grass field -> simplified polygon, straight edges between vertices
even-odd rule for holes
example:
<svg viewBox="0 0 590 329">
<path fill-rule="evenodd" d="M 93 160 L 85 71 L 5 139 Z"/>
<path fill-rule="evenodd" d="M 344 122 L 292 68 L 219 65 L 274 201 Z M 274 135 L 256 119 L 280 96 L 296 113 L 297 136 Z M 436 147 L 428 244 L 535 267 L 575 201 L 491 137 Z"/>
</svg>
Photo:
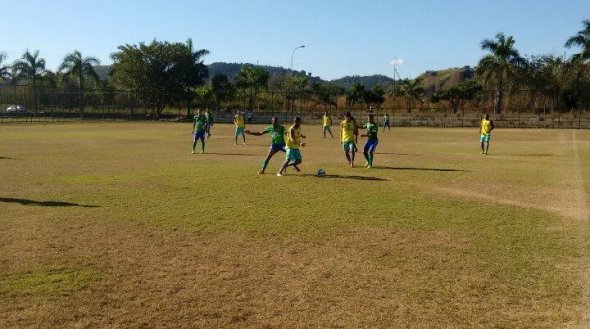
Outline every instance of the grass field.
<svg viewBox="0 0 590 329">
<path fill-rule="evenodd" d="M 590 324 L 590 217 L 587 193 L 590 189 L 590 131 L 554 130 L 496 130 L 493 136 L 489 156 L 480 155 L 476 129 L 395 128 L 389 133 L 381 133 L 374 169 L 348 168 L 337 140 L 322 139 L 320 127 L 304 126 L 308 145 L 303 150 L 302 173 L 291 171 L 282 178 L 274 175 L 284 155 L 273 159 L 265 176 L 255 174 L 268 148 L 269 137 L 248 137 L 248 146 L 234 146 L 231 126 L 216 125 L 204 155 L 190 155 L 190 124 L 166 123 L 90 123 L 78 124 L 0 125 L 0 327 L 287 327 L 388 328 L 411 327 L 503 327 L 587 328 Z M 321 179 L 313 175 L 318 168 L 324 168 L 329 176 Z"/>
</svg>

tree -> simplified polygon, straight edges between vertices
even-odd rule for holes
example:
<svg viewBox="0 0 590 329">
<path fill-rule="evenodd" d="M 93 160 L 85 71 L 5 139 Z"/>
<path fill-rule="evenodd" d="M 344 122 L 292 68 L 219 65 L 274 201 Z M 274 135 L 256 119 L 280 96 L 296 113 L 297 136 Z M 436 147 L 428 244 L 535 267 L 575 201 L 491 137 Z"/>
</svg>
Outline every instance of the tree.
<svg viewBox="0 0 590 329">
<path fill-rule="evenodd" d="M 313 100 L 314 98 L 316 102 L 325 106 L 337 106 L 337 97 L 341 92 L 340 87 L 332 84 L 324 83 L 313 82 L 311 85 L 311 89 Z"/>
<path fill-rule="evenodd" d="M 583 20 L 584 29 L 580 31 L 575 35 L 569 38 L 565 44 L 565 47 L 570 48 L 574 46 L 577 46 L 581 48 L 581 52 L 575 55 L 581 59 L 581 60 L 586 61 L 590 60 L 590 19 L 585 19 L 587 20 Z"/>
<path fill-rule="evenodd" d="M 422 78 L 418 78 L 413 80 L 406 80 L 402 81 L 400 85 L 396 89 L 395 93 L 405 98 L 408 113 L 410 113 L 414 105 L 414 101 L 418 101 L 422 104 L 422 96 L 424 92 L 424 88 L 422 86 Z"/>
<path fill-rule="evenodd" d="M 63 73 L 63 78 L 75 80 L 77 84 L 79 97 L 80 116 L 83 117 L 84 111 L 84 103 L 83 99 L 84 91 L 84 82 L 85 78 L 89 78 L 95 81 L 99 80 L 98 76 L 93 66 L 100 64 L 100 61 L 94 57 L 87 57 L 83 58 L 81 53 L 77 50 L 65 56 L 63 62 L 59 68 L 59 71 Z"/>
<path fill-rule="evenodd" d="M 363 100 L 365 104 L 379 106 L 385 101 L 385 92 L 383 88 L 379 85 L 375 85 L 371 90 L 367 90 L 364 94 L 363 96 Z"/>
<path fill-rule="evenodd" d="M 569 108 L 578 107 L 583 98 L 587 98 L 588 92 L 587 88 L 589 83 L 588 79 L 584 79 L 588 72 L 588 63 L 590 60 L 590 20 L 583 20 L 584 29 L 568 39 L 565 45 L 568 49 L 574 46 L 578 46 L 582 51 L 572 56 L 570 63 L 575 69 L 576 73 L 571 85 L 565 90 L 567 95 L 569 95 L 567 104 Z"/>
<path fill-rule="evenodd" d="M 448 101 L 451 106 L 453 110 L 453 114 L 456 114 L 459 109 L 464 110 L 464 102 L 469 100 L 473 100 L 478 93 L 483 89 L 475 80 L 468 79 L 463 81 L 456 86 L 449 88 L 449 89 L 440 91 L 436 93 L 434 99 L 437 100 L 444 100 Z"/>
<path fill-rule="evenodd" d="M 303 97 L 306 91 L 305 89 L 308 85 L 308 77 L 304 75 L 288 75 L 281 81 L 280 86 L 281 90 L 284 94 L 287 102 L 288 109 L 292 112 L 294 109 L 294 104 L 295 100 Z"/>
<path fill-rule="evenodd" d="M 529 87 L 530 99 L 530 105 L 535 108 L 542 106 L 545 112 L 548 100 L 554 102 L 553 106 L 557 108 L 557 102 L 560 91 L 562 87 L 563 67 L 564 62 L 560 57 L 550 56 L 534 56 L 527 60 L 527 64 L 523 76 L 524 83 Z M 542 104 L 539 104 L 539 99 Z"/>
<path fill-rule="evenodd" d="M 220 110 L 223 102 L 231 101 L 235 95 L 235 89 L 229 80 L 226 75 L 221 74 L 217 74 L 212 78 L 211 85 L 212 86 L 211 91 L 216 104 L 217 110 Z"/>
<path fill-rule="evenodd" d="M 247 92 L 248 98 L 248 108 L 251 112 L 253 108 L 256 101 L 257 96 L 260 89 L 268 89 L 269 73 L 262 68 L 247 65 L 242 67 L 239 73 L 238 73 L 236 86 L 241 89 Z"/>
<path fill-rule="evenodd" d="M 512 36 L 507 37 L 502 33 L 498 33 L 495 40 L 485 39 L 481 44 L 482 50 L 490 51 L 490 54 L 483 57 L 479 62 L 476 72 L 483 77 L 484 85 L 491 81 L 495 84 L 495 113 L 500 114 L 502 111 L 504 92 L 506 86 L 517 74 L 517 69 L 525 65 L 524 59 L 520 56 L 519 51 L 514 48 L 515 41 Z"/>
<path fill-rule="evenodd" d="M 346 95 L 346 101 L 347 105 L 351 106 L 355 106 L 357 104 L 364 102 L 365 96 L 366 91 L 364 85 L 363 86 L 360 82 L 356 82 L 352 84 L 352 86 L 347 90 Z"/>
<path fill-rule="evenodd" d="M 210 53 L 207 49 L 194 50 L 192 39 L 189 38 L 186 43 L 190 56 L 184 57 L 179 63 L 178 68 L 178 72 L 180 75 L 179 80 L 182 85 L 183 93 L 183 97 L 186 103 L 187 109 L 187 116 L 191 116 L 191 107 L 195 92 L 193 89 L 197 86 L 202 86 L 205 82 L 209 75 L 207 67 L 203 62 L 203 57 Z"/>
<path fill-rule="evenodd" d="M 32 83 L 33 93 L 33 106 L 34 114 L 36 117 L 37 109 L 37 83 L 40 78 L 47 72 L 45 68 L 46 64 L 45 60 L 39 57 L 39 51 L 37 50 L 33 53 L 31 53 L 27 50 L 23 55 L 21 59 L 17 60 L 14 64 L 14 69 L 16 70 L 18 78 L 26 78 L 30 79 Z"/>
<path fill-rule="evenodd" d="M 192 42 L 182 43 L 159 42 L 155 40 L 148 44 L 130 45 L 118 46 L 118 52 L 111 55 L 113 62 L 113 79 L 118 85 L 136 92 L 138 101 L 141 105 L 154 108 L 154 119 L 158 120 L 165 106 L 177 102 L 186 102 L 194 97 L 194 88 L 203 85 L 208 75 L 208 70 L 200 58 L 209 52 L 205 50 L 193 51 Z"/>
<path fill-rule="evenodd" d="M 5 61 L 6 57 L 6 55 L 4 53 L 0 53 L 0 81 L 9 80 L 10 80 L 12 75 L 11 72 L 11 68 L 9 65 L 5 65 L 3 62 Z"/>
</svg>

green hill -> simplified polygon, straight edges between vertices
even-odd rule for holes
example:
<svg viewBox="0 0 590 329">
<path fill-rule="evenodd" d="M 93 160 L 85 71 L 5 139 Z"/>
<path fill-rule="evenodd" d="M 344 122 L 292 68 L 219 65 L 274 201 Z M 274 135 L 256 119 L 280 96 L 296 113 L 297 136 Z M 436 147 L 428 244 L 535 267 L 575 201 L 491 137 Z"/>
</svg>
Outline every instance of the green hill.
<svg viewBox="0 0 590 329">
<path fill-rule="evenodd" d="M 346 76 L 341 78 L 328 81 L 324 80 L 319 77 L 315 77 L 305 71 L 294 71 L 281 67 L 261 65 L 260 67 L 268 71 L 272 81 L 280 80 L 285 76 L 292 73 L 310 76 L 313 82 L 318 82 L 329 83 L 347 89 L 355 83 L 361 83 L 367 89 L 371 89 L 377 85 L 387 86 L 393 84 L 394 80 L 387 76 L 382 75 L 358 76 Z M 468 66 L 460 68 L 456 68 L 434 71 L 428 71 L 419 76 L 423 81 L 424 89 L 432 92 L 436 90 L 446 89 L 454 86 L 461 82 L 474 76 L 474 69 Z M 242 66 L 253 64 L 241 63 L 234 63 L 216 62 L 208 65 L 210 79 L 218 74 L 226 75 L 230 81 L 235 81 Z M 100 65 L 95 67 L 96 72 L 101 80 L 107 79 L 112 67 L 109 65 Z"/>
<path fill-rule="evenodd" d="M 458 85 L 461 82 L 468 79 L 473 78 L 475 73 L 474 69 L 469 66 L 467 66 L 460 68 L 453 68 L 435 71 L 427 71 L 418 77 L 424 80 L 422 85 L 427 92 L 432 92 L 439 90 L 448 89 Z"/>
</svg>

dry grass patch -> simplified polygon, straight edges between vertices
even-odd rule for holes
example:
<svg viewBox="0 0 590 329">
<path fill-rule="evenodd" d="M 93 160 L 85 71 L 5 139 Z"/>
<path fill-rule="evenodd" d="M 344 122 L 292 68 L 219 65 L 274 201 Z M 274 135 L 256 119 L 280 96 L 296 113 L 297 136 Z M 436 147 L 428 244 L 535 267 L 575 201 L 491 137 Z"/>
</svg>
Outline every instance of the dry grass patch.
<svg viewBox="0 0 590 329">
<path fill-rule="evenodd" d="M 479 156 L 476 135 L 472 130 L 400 129 L 381 135 L 375 170 L 347 169 L 337 140 L 323 139 L 319 127 L 304 126 L 308 145 L 303 151 L 304 173 L 280 177 L 255 174 L 268 148 L 266 138 L 249 139 L 249 146 L 233 146 L 230 126 L 216 125 L 205 155 L 191 155 L 188 124 L 84 124 L 0 126 L 0 178 L 4 185 L 0 199 L 0 300 L 0 322 L 10 327 L 388 327 L 583 327 L 588 312 L 584 289 L 589 246 L 582 225 L 566 216 L 575 183 L 570 171 L 571 131 L 499 130 L 494 134 L 493 156 Z M 578 134 L 582 186 L 588 187 L 589 133 Z M 335 179 L 319 179 L 312 175 L 321 166 Z M 268 172 L 272 174 L 282 160 L 273 158 Z M 7 200 L 29 200 L 25 202 L 3 202 Z"/>
</svg>

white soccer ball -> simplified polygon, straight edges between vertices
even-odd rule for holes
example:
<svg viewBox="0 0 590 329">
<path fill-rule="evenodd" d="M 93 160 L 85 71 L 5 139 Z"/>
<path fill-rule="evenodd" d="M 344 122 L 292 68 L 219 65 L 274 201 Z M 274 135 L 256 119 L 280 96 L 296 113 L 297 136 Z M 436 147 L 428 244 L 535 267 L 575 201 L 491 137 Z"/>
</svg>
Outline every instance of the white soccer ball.
<svg viewBox="0 0 590 329">
<path fill-rule="evenodd" d="M 320 168 L 319 170 L 318 168 L 317 175 L 319 177 L 325 177 L 326 173 L 325 170 L 324 170 Z"/>
</svg>

